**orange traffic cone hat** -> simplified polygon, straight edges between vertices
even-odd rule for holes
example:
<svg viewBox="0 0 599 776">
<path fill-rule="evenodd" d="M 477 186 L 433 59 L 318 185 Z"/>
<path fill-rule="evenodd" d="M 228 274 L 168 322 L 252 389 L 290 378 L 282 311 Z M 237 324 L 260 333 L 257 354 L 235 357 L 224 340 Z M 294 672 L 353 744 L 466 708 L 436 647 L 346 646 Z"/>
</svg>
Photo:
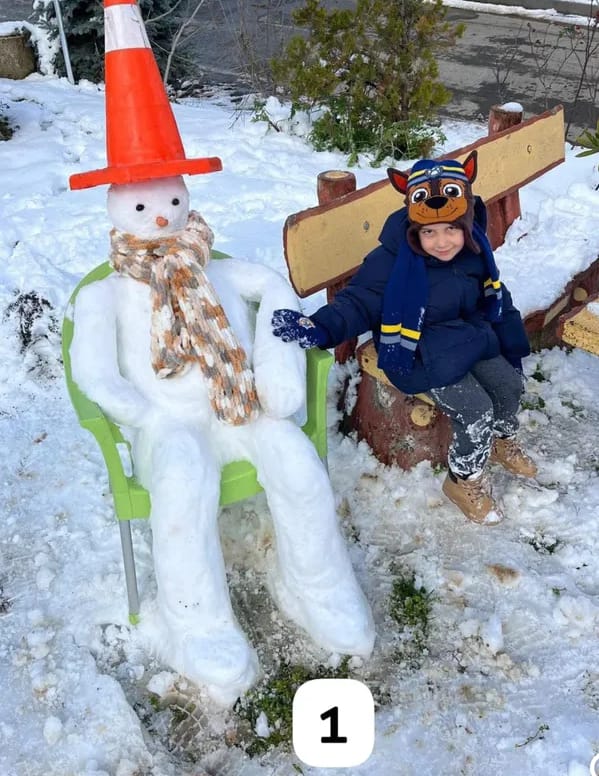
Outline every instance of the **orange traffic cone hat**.
<svg viewBox="0 0 599 776">
<path fill-rule="evenodd" d="M 104 0 L 105 46 L 105 80 L 107 168 L 71 175 L 69 181 L 70 189 L 82 189 L 104 184 L 123 184 L 184 174 L 197 174 L 215 172 L 222 169 L 222 161 L 217 157 L 187 159 L 173 113 L 147 35 L 137 0 Z"/>
</svg>

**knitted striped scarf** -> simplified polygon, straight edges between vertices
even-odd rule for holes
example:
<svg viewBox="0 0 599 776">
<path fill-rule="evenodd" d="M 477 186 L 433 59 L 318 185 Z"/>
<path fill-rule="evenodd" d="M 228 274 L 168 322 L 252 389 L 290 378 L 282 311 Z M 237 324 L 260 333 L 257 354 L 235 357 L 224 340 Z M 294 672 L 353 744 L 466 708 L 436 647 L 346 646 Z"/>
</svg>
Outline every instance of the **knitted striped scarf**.
<svg viewBox="0 0 599 776">
<path fill-rule="evenodd" d="M 204 271 L 210 259 L 213 233 L 199 213 L 191 210 L 185 230 L 176 234 L 158 239 L 147 240 L 113 229 L 110 234 L 111 242 L 110 262 L 116 271 L 150 285 L 152 305 L 151 328 L 151 344 L 152 366 L 158 378 L 166 378 L 185 372 L 196 362 L 207 381 L 211 405 L 218 419 L 226 424 L 241 425 L 255 419 L 260 409 L 253 374 L 245 352 L 232 329 L 215 291 Z"/>
<path fill-rule="evenodd" d="M 423 256 L 416 254 L 404 236 L 400 242 L 400 248 L 384 292 L 380 341 L 378 355 L 378 366 L 383 370 L 395 371 L 405 374 L 410 373 L 413 367 L 415 353 L 420 340 L 428 294 L 426 267 Z M 487 236 L 476 220 L 472 227 L 472 235 L 479 247 L 488 273 L 483 288 L 486 318 L 492 322 L 500 321 L 502 313 L 502 295 L 499 274 Z"/>
</svg>

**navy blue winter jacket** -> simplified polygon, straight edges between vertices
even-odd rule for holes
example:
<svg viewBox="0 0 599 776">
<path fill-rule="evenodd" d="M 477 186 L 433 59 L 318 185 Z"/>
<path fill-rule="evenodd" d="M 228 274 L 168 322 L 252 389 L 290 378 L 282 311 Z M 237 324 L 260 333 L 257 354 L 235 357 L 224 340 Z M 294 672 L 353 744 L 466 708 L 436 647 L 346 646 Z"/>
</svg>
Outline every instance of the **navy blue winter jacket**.
<svg viewBox="0 0 599 776">
<path fill-rule="evenodd" d="M 531 351 L 519 311 L 514 306 L 509 292 L 503 283 L 503 316 L 500 322 L 492 324 L 484 318 L 483 282 L 487 274 L 483 259 L 465 247 L 452 261 L 444 262 L 429 256 L 423 258 L 427 268 L 428 296 L 421 337 L 416 351 L 413 370 L 408 375 L 386 369 L 387 378 L 404 393 L 412 394 L 455 383 L 465 376 L 476 362 L 502 355 L 516 368 L 521 368 L 521 359 Z M 360 268 L 346 288 L 339 292 L 331 303 L 321 308 L 310 317 L 327 331 L 329 340 L 322 346 L 328 348 L 371 330 L 378 351 L 384 291 L 406 229 L 406 208 L 389 215 L 379 238 L 380 245 L 368 254 Z"/>
</svg>

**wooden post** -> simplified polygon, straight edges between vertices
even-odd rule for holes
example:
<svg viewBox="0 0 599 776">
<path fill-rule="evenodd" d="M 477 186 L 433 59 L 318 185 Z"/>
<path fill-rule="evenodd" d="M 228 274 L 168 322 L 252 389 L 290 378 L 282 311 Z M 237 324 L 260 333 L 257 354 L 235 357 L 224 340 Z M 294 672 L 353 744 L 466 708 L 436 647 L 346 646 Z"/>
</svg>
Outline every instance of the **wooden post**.
<svg viewBox="0 0 599 776">
<path fill-rule="evenodd" d="M 319 205 L 324 205 L 356 190 L 356 179 L 354 174 L 348 171 L 334 170 L 329 170 L 320 173 L 317 178 L 317 193 Z"/>
<path fill-rule="evenodd" d="M 319 205 L 325 205 L 356 190 L 356 179 L 354 174 L 348 171 L 330 170 L 319 173 L 317 177 L 317 195 Z M 358 339 L 354 338 L 343 343 L 335 348 L 335 358 L 338 363 L 344 363 L 355 354 Z M 346 285 L 347 280 L 332 284 L 327 287 L 327 302 L 331 302 L 335 295 Z"/>
<path fill-rule="evenodd" d="M 503 197 L 488 205 L 487 210 L 488 219 L 487 232 L 493 250 L 503 244 L 506 231 L 516 218 L 521 216 L 519 196 L 517 191 Z M 507 110 L 502 106 L 495 106 L 491 107 L 488 123 L 488 135 L 491 136 L 511 127 L 518 125 L 522 122 L 522 110 Z"/>
</svg>

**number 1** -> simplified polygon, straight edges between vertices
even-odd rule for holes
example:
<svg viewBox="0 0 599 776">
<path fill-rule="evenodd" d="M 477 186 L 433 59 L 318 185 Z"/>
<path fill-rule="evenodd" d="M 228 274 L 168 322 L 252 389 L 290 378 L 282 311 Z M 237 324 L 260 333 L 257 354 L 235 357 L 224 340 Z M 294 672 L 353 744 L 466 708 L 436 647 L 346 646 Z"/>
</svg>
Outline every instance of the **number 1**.
<svg viewBox="0 0 599 776">
<path fill-rule="evenodd" d="M 330 736 L 321 737 L 321 743 L 347 743 L 347 737 L 338 735 L 338 726 L 339 722 L 338 717 L 338 706 L 334 706 L 321 714 L 320 716 L 322 720 L 331 719 L 330 728 Z"/>
</svg>

